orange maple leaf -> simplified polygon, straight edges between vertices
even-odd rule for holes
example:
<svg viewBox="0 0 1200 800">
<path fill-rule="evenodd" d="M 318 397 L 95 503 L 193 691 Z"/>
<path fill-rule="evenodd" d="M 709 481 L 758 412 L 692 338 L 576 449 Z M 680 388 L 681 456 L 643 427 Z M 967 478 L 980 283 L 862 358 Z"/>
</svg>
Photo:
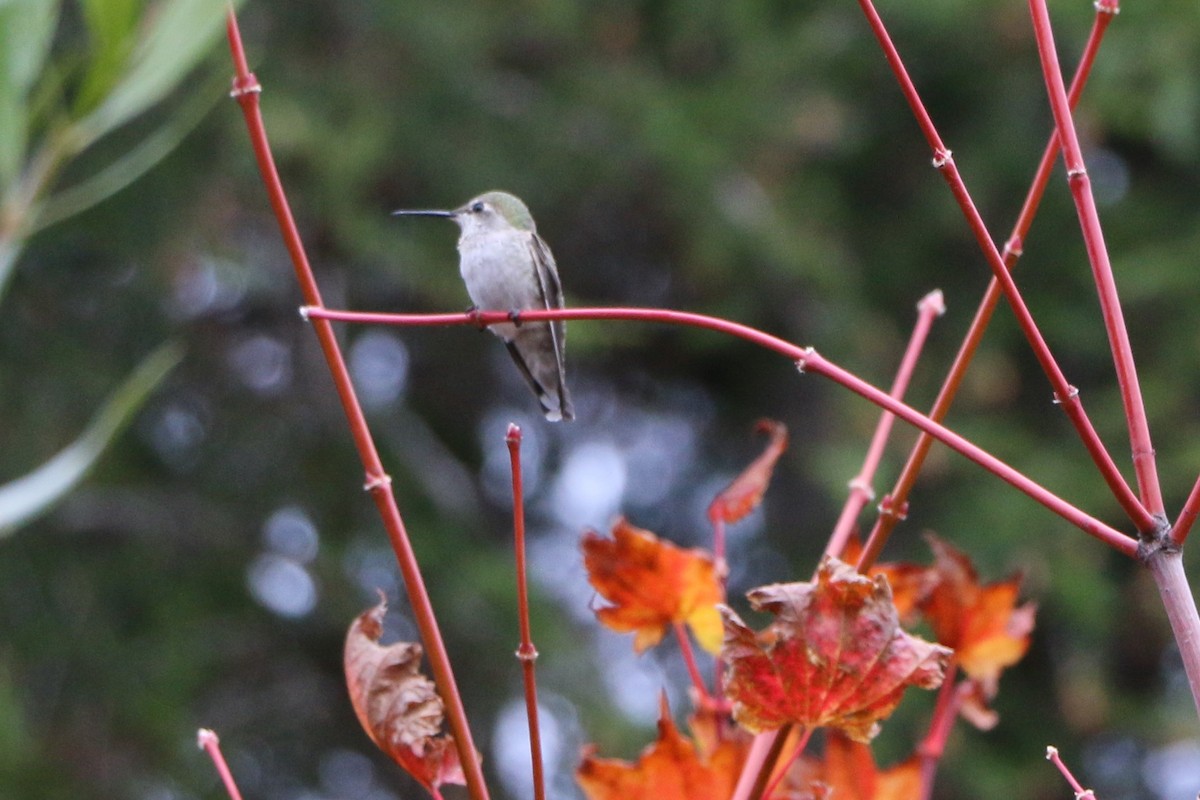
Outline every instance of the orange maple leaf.
<svg viewBox="0 0 1200 800">
<path fill-rule="evenodd" d="M 930 623 L 939 642 L 954 649 L 957 662 L 968 675 L 993 688 L 1002 671 L 1020 660 L 1028 649 L 1037 606 L 1031 603 L 1016 607 L 1021 579 L 1017 575 L 1005 581 L 982 585 L 970 560 L 965 554 L 933 535 L 926 537 L 935 554 L 935 563 L 930 569 L 932 576 L 930 587 L 918 605 Z"/>
<path fill-rule="evenodd" d="M 919 800 L 921 786 L 920 761 L 918 756 L 914 756 L 886 770 L 879 770 L 869 747 L 831 729 L 826 736 L 825 752 L 818 771 L 820 778 L 832 791 L 832 797 L 838 800 Z"/>
<path fill-rule="evenodd" d="M 756 423 L 755 430 L 768 434 L 770 440 L 763 452 L 724 489 L 714 498 L 708 509 L 708 518 L 714 522 L 719 519 L 731 524 L 742 519 L 759 505 L 772 476 L 776 463 L 786 449 L 788 441 L 787 428 L 783 423 L 763 418 Z"/>
<path fill-rule="evenodd" d="M 589 581 L 601 596 L 614 605 L 596 609 L 597 618 L 605 625 L 618 632 L 635 632 L 634 649 L 639 653 L 659 642 L 668 628 L 676 623 L 687 623 L 698 643 L 711 653 L 719 652 L 722 635 L 721 619 L 716 607 L 723 599 L 723 592 L 712 558 L 702 550 L 685 550 L 631 525 L 622 518 L 613 525 L 611 540 L 593 531 L 586 532 L 581 543 Z"/>
<path fill-rule="evenodd" d="M 644 750 L 636 763 L 596 757 L 594 748 L 587 749 L 575 776 L 588 800 L 627 800 L 631 798 L 652 798 L 656 800 L 726 800 L 733 794 L 748 747 L 748 739 L 732 737 L 705 747 L 683 736 L 673 722 L 664 696 L 661 701 L 657 740 Z"/>
<path fill-rule="evenodd" d="M 935 689 L 941 683 L 951 651 L 902 631 L 886 579 L 861 576 L 851 566 L 829 556 L 822 562 L 815 581 L 758 587 L 747 594 L 753 608 L 774 614 L 776 618 L 762 634 L 756 634 L 730 609 L 721 607 L 726 630 L 722 656 L 730 666 L 725 678 L 726 695 L 732 700 L 735 720 L 755 733 L 794 723 L 810 727 L 836 726 L 857 741 L 867 742 L 878 732 L 878 721 L 891 714 L 909 685 Z"/>
<path fill-rule="evenodd" d="M 423 650 L 417 643 L 399 642 L 383 647 L 379 643 L 387 601 L 381 592 L 381 602 L 357 617 L 348 631 L 344 651 L 344 669 L 351 701 L 360 723 L 372 741 L 435 796 L 437 787 L 447 783 L 466 784 L 452 735 L 441 735 L 443 703 L 432 682 L 418 671 Z"/>
</svg>

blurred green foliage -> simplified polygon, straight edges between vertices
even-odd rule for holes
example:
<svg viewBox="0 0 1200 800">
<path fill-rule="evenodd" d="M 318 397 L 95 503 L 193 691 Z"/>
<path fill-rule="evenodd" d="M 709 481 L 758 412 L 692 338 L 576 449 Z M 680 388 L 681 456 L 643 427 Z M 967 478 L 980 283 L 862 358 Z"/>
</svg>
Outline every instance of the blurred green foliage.
<svg viewBox="0 0 1200 800">
<path fill-rule="evenodd" d="M 51 513 L 0 542 L 0 797 L 221 797 L 193 741 L 197 726 L 216 728 L 248 797 L 419 797 L 358 731 L 340 680 L 344 629 L 381 585 L 393 598 L 395 635 L 410 635 L 392 564 L 320 356 L 294 309 L 300 302 L 234 104 L 222 103 L 228 59 L 215 42 L 220 2 L 0 2 L 0 173 L 3 177 L 0 355 L 0 482 L 12 481 L 64 448 L 145 354 L 170 337 L 185 343 L 186 357 L 86 482 Z M 888 385 L 922 295 L 939 286 L 950 309 L 935 329 L 909 398 L 928 407 L 989 275 L 854 4 L 700 0 L 315 2 L 248 5 L 241 19 L 277 160 L 329 306 L 384 310 L 439 310 L 465 307 L 451 225 L 389 218 L 391 208 L 450 206 L 491 187 L 522 195 L 557 257 L 570 304 L 658 305 L 724 315 L 814 347 L 878 385 Z M 494 339 L 465 329 L 345 330 L 343 338 L 426 575 L 492 777 L 515 767 L 499 753 L 524 730 L 498 724 L 519 689 L 503 432 L 510 419 L 526 428 L 540 677 L 558 737 L 556 797 L 572 797 L 567 775 L 584 740 L 629 757 L 650 739 L 642 709 L 665 679 L 682 711 L 682 671 L 671 652 L 627 658 L 628 641 L 593 628 L 572 542 L 584 526 L 605 527 L 616 512 L 681 543 L 705 542 L 704 504 L 759 447 L 748 431 L 760 415 L 784 420 L 794 434 L 762 512 L 730 534 L 734 588 L 808 577 L 865 448 L 877 412 L 777 359 L 707 333 L 626 324 L 572 323 L 567 358 L 580 421 L 547 427 Z M 987 578 L 1021 569 L 1041 612 L 1033 651 L 1002 683 L 995 732 L 956 731 L 941 772 L 938 797 L 1053 798 L 1065 790 L 1040 755 L 1053 742 L 1106 800 L 1159 797 L 1144 757 L 1197 731 L 1148 577 L 995 480 L 938 447 L 888 557 L 927 558 L 919 533 L 928 528 L 972 554 Z M 1194 299 L 1200 153 L 1200 48 L 1193 2 L 1157 0 L 1128 6 L 1112 24 L 1078 118 L 1150 410 L 1169 509 L 1179 508 L 1200 465 L 1200 319 Z M 943 0 L 879 8 L 995 237 L 1005 238 L 1050 127 L 1024 5 Z M 961 432 L 1097 516 L 1125 527 L 1003 308 L 949 420 Z M 1018 283 L 1119 464 L 1127 465 L 1123 417 L 1072 205 L 1059 170 L 1018 266 Z M 918 738 L 930 697 L 908 699 L 879 740 L 885 759 L 902 757 Z M 1062 61 L 1072 63 L 1092 18 L 1090 4 L 1054 8 Z M 876 488 L 891 482 L 913 435 L 899 431 Z M 47 151 L 61 160 L 31 195 L 27 167 Z"/>
</svg>

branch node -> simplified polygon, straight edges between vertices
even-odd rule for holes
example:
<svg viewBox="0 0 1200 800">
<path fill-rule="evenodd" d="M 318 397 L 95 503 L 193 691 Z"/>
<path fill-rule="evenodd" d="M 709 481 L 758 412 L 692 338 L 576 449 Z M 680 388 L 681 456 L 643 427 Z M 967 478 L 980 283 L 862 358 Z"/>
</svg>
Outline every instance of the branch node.
<svg viewBox="0 0 1200 800">
<path fill-rule="evenodd" d="M 907 517 L 907 513 L 908 503 L 906 502 L 896 505 L 892 496 L 889 494 L 884 496 L 877 508 L 880 515 L 890 517 L 898 521 L 904 521 Z"/>
<path fill-rule="evenodd" d="M 936 316 L 943 316 L 946 310 L 946 306 L 943 292 L 939 289 L 935 289 L 927 294 L 918 302 L 917 306 L 919 311 L 923 311 L 927 308 L 931 309 Z"/>
<path fill-rule="evenodd" d="M 532 663 L 536 661 L 539 655 L 535 647 L 531 644 L 522 644 L 514 653 L 517 659 L 523 662 Z"/>
<path fill-rule="evenodd" d="M 1151 531 L 1139 532 L 1136 556 L 1144 564 L 1148 565 L 1151 559 L 1160 554 L 1178 553 L 1182 548 L 1179 543 L 1175 541 L 1171 534 L 1172 527 L 1164 515 L 1154 515 L 1155 526 Z"/>
<path fill-rule="evenodd" d="M 801 373 L 805 373 L 808 360 L 815 354 L 815 349 L 812 347 L 808 347 L 803 350 L 801 357 L 797 359 L 795 363 L 797 370 Z"/>
<path fill-rule="evenodd" d="M 848 482 L 848 488 L 852 491 L 858 491 L 865 495 L 868 500 L 875 500 L 875 493 L 871 485 L 859 477 L 857 477 Z"/>
<path fill-rule="evenodd" d="M 1099 14 L 1105 14 L 1111 16 L 1119 15 L 1120 9 L 1118 0 L 1095 0 L 1094 7 Z"/>
<path fill-rule="evenodd" d="M 942 148 L 935 151 L 932 161 L 934 167 L 940 170 L 945 168 L 953 163 L 952 151 Z"/>
<path fill-rule="evenodd" d="M 315 307 L 306 305 L 304 306 L 300 306 L 298 310 L 300 316 L 302 320 L 306 321 L 306 322 L 310 320 L 310 313 Z"/>
<path fill-rule="evenodd" d="M 1069 385 L 1066 401 L 1059 396 L 1057 392 L 1054 392 L 1053 403 L 1059 405 L 1072 401 L 1079 396 L 1079 389 L 1073 385 Z"/>
<path fill-rule="evenodd" d="M 1074 181 L 1087 176 L 1087 172 L 1086 167 L 1082 166 L 1070 169 L 1067 172 L 1068 181 Z"/>
<path fill-rule="evenodd" d="M 232 86 L 229 96 L 236 100 L 250 94 L 260 94 L 262 91 L 262 87 L 253 73 L 248 73 L 245 77 L 235 76 L 232 82 Z"/>
<path fill-rule="evenodd" d="M 1015 259 L 1020 258 L 1023 254 L 1023 241 L 1019 236 L 1013 235 L 1005 244 L 1003 250 L 1003 259 L 1007 262 L 1010 255 Z"/>
<path fill-rule="evenodd" d="M 369 492 L 374 492 L 390 485 L 392 481 L 391 475 L 384 473 L 370 478 L 364 483 L 363 490 Z"/>
</svg>

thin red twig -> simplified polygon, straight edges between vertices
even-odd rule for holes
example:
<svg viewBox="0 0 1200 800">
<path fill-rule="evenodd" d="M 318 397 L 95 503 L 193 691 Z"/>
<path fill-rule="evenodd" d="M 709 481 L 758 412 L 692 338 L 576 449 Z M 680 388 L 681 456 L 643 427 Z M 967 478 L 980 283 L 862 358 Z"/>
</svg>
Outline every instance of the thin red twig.
<svg viewBox="0 0 1200 800">
<path fill-rule="evenodd" d="M 1165 513 L 1146 412 L 1127 330 L 1095 202 L 1071 112 L 1056 52 L 1048 11 L 1044 0 L 1029 0 L 1035 37 L 1069 182 L 1099 298 L 1125 411 L 1141 501 L 1150 513 L 1165 521 Z"/>
<path fill-rule="evenodd" d="M 792 726 L 786 725 L 777 730 L 763 733 L 756 736 L 752 743 L 743 766 L 731 800 L 761 800 L 767 796 L 765 790 L 790 732 Z"/>
<path fill-rule="evenodd" d="M 506 440 L 510 455 L 513 492 L 513 517 L 520 643 L 516 655 L 522 666 L 530 745 L 534 796 L 536 800 L 545 800 L 545 784 L 539 722 L 535 665 L 538 653 L 532 639 L 528 596 L 523 487 L 520 456 L 521 430 L 517 425 L 509 423 Z"/>
<path fill-rule="evenodd" d="M 910 494 L 934 440 L 927 434 L 921 433 L 892 490 L 881 505 L 880 514 L 868 538 L 858 565 L 859 571 L 865 571 L 878 557 L 896 525 L 903 518 Z M 941 422 L 949 411 L 967 370 L 977 350 L 1002 294 L 998 280 L 992 276 L 971 324 L 929 414 L 934 421 Z M 1059 148 L 1056 130 L 1050 136 L 1020 212 L 1004 248 L 1004 266 L 1011 271 L 1023 253 L 1023 243 L 1031 227 L 1058 156 Z M 1098 5 L 1090 34 L 1072 83 L 1069 100 L 1073 106 L 1077 103 L 1085 86 L 1105 32 L 1116 10 L 1115 2 L 1109 5 Z"/>
<path fill-rule="evenodd" d="M 860 471 L 850 482 L 850 494 L 836 523 L 825 550 L 826 555 L 840 556 L 862 510 L 869 501 L 875 497 L 872 483 L 895 419 L 892 414 L 884 412 L 879 420 Z M 939 289 L 924 296 L 918 304 L 918 318 L 889 393 L 895 400 L 902 400 L 934 319 L 945 312 L 944 297 Z"/>
<path fill-rule="evenodd" d="M 662 309 L 618 308 L 570 308 L 521 312 L 521 318 L 529 321 L 558 320 L 624 320 L 683 325 L 716 331 L 740 338 L 792 359 L 802 371 L 809 371 L 831 379 L 935 438 L 986 469 L 1087 533 L 1131 557 L 1136 556 L 1137 544 L 1135 540 L 1085 513 L 964 438 L 823 358 L 811 348 L 805 348 L 746 325 L 697 313 Z M 311 318 L 368 324 L 385 324 L 407 326 L 436 325 L 488 325 L 512 321 L 508 311 L 478 311 L 450 314 L 392 314 L 308 308 L 303 311 Z"/>
<path fill-rule="evenodd" d="M 932 795 L 934 780 L 938 766 L 945 749 L 946 742 L 957 718 L 961 702 L 960 686 L 955 682 L 957 671 L 957 662 L 952 659 L 945 672 L 928 730 L 917 750 L 920 760 L 920 800 L 928 800 Z"/>
<path fill-rule="evenodd" d="M 1071 771 L 1062 760 L 1056 747 L 1048 746 L 1046 753 L 1046 758 L 1051 761 L 1063 776 L 1074 791 L 1076 800 L 1095 800 L 1095 795 L 1092 790 L 1083 788 Z"/>
<path fill-rule="evenodd" d="M 365 487 L 373 498 L 396 556 L 414 618 L 442 699 L 471 797 L 475 800 L 486 800 L 489 796 L 451 665 L 418 563 L 394 497 L 390 478 L 384 469 L 357 398 L 331 324 L 314 316 L 312 325 L 330 371 L 356 447 L 365 470 Z M 306 303 L 311 307 L 320 307 L 323 302 L 273 160 L 258 104 L 261 87 L 255 77 L 248 69 L 235 14 L 231 7 L 227 16 L 227 33 L 236 71 L 231 94 L 241 106 L 261 174 Z"/>
<path fill-rule="evenodd" d="M 1198 478 L 1181 511 L 1170 533 L 1172 539 L 1179 547 L 1183 546 L 1200 512 L 1200 478 Z"/>
<path fill-rule="evenodd" d="M 700 707 L 707 707 L 711 705 L 712 699 L 701 675 L 691 642 L 683 623 L 676 621 L 673 625 L 673 630 L 691 681 L 697 693 Z"/>
<path fill-rule="evenodd" d="M 215 732 L 209 729 L 200 728 L 197 735 L 197 746 L 206 752 L 213 763 L 231 800 L 243 800 L 239 789 L 220 748 L 219 738 Z"/>
<path fill-rule="evenodd" d="M 791 766 L 801 755 L 806 748 L 811 738 L 813 730 L 811 727 L 805 727 L 800 734 L 798 742 L 786 759 L 778 763 L 774 770 L 774 776 L 762 794 L 762 798 L 770 798 L 785 778 Z"/>
<path fill-rule="evenodd" d="M 858 0 L 909 105 L 933 153 L 933 163 L 946 181 L 991 269 L 1014 313 L 1018 324 L 1051 384 L 1056 403 L 1060 404 L 1077 432 L 1113 495 L 1140 532 L 1154 531 L 1157 523 L 1127 484 L 1084 411 L 1077 389 L 1069 384 L 1039 330 L 965 185 L 949 150 L 943 143 L 910 78 L 883 22 L 870 0 Z"/>
</svg>

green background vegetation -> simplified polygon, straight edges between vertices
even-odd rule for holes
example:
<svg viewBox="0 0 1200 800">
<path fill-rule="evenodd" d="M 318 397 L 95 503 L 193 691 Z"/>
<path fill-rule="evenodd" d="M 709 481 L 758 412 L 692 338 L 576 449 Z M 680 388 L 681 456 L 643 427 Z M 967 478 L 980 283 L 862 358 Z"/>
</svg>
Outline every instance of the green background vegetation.
<svg viewBox="0 0 1200 800">
<path fill-rule="evenodd" d="M 197 726 L 217 728 L 248 798 L 420 797 L 420 792 L 373 752 L 347 704 L 339 670 L 343 632 L 380 585 L 393 596 L 395 635 L 411 635 L 385 541 L 314 339 L 295 313 L 300 301 L 234 104 L 222 99 L 231 70 L 204 2 L 166 3 L 182 15 L 151 59 L 136 45 L 156 29 L 139 0 L 63 2 L 48 60 L 31 72 L 10 16 L 29 2 L 0 3 L 5 28 L 5 128 L 3 245 L 23 243 L 0 299 L 0 483 L 26 475 L 76 438 L 108 396 L 164 341 L 183 355 L 83 483 L 46 514 L 0 540 L 0 797 L 177 799 L 221 796 L 193 740 Z M 557 257 L 569 304 L 663 306 L 730 317 L 815 348 L 879 386 L 889 384 L 922 295 L 941 287 L 950 310 L 936 326 L 908 399 L 928 408 L 989 276 L 857 7 L 851 2 L 759 0 L 450 1 L 247 3 L 241 19 L 279 166 L 329 306 L 368 310 L 457 310 L 466 306 L 449 224 L 388 217 L 394 207 L 451 207 L 484 190 L 502 187 L 524 197 Z M 579 421 L 546 425 L 495 340 L 467 329 L 342 330 L 357 375 L 372 386 L 368 411 L 428 581 L 490 769 L 523 727 L 496 726 L 519 689 L 503 430 L 510 419 L 527 429 L 541 686 L 561 744 L 552 765 L 564 781 L 583 742 L 599 742 L 605 754 L 633 756 L 653 735 L 642 710 L 665 678 L 681 713 L 683 675 L 671 648 L 631 660 L 626 639 L 594 628 L 573 542 L 584 527 L 605 527 L 617 512 L 682 544 L 705 543 L 704 504 L 759 447 L 750 426 L 761 415 L 785 421 L 794 435 L 761 512 L 730 534 L 734 589 L 809 576 L 878 416 L 872 407 L 770 355 L 709 333 L 623 323 L 571 323 L 569 367 Z M 990 580 L 1020 569 L 1041 613 L 1031 654 L 1002 681 L 995 732 L 956 731 L 941 771 L 939 798 L 1066 797 L 1041 753 L 1052 742 L 1106 800 L 1193 797 L 1200 778 L 1172 794 L 1155 790 L 1166 746 L 1197 742 L 1197 723 L 1149 577 L 990 476 L 937 448 L 887 558 L 928 558 L 919 534 L 929 529 L 970 553 Z M 1200 243 L 1200 44 L 1192 1 L 1131 2 L 1114 22 L 1077 117 L 1145 389 L 1169 510 L 1179 509 L 1200 467 L 1200 331 L 1195 273 Z M 1005 238 L 1051 128 L 1024 3 L 941 1 L 879 7 L 994 236 Z M 1002 307 L 949 421 L 955 428 L 1090 512 L 1127 530 Z M 1059 169 L 1019 264 L 1019 285 L 1119 464 L 1129 463 L 1120 403 L 1071 201 Z M 69 203 L 18 213 L 21 177 L 64 129 L 92 135 L 63 162 L 47 196 L 101 173 L 132 184 L 75 215 Z M 878 741 L 884 762 L 908 753 L 930 701 L 911 697 Z M 1088 2 L 1053 5 L 1063 62 L 1074 63 L 1093 15 Z M 876 486 L 892 481 L 913 435 L 898 431 Z M 160 135 L 162 159 L 121 160 Z M 125 65 L 140 53 L 152 65 L 130 79 Z"/>
</svg>

